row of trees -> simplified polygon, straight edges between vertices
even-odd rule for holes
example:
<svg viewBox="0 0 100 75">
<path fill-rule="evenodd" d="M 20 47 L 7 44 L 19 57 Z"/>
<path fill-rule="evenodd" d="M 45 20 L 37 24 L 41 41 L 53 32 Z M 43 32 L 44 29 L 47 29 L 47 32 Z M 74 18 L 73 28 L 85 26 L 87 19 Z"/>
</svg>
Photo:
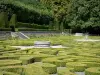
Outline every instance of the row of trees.
<svg viewBox="0 0 100 75">
<path fill-rule="evenodd" d="M 12 14 L 16 14 L 17 15 L 17 19 L 19 22 L 30 23 L 35 23 L 41 25 L 39 24 L 43 25 L 44 24 L 48 25 L 50 21 L 54 20 L 53 19 L 52 14 L 50 9 L 47 9 L 47 7 L 39 2 L 38 1 L 30 0 L 31 1 L 27 0 L 1 0 L 0 3 L 0 12 L 4 11 L 8 13 L 8 19 L 10 19 L 12 15 Z"/>
<path fill-rule="evenodd" d="M 39 24 L 44 25 L 42 24 L 48 25 L 51 29 L 53 28 L 54 29 L 63 31 L 63 29 L 71 28 L 73 31 L 74 32 L 83 32 L 96 33 L 100 33 L 99 28 L 100 30 L 100 0 L 20 0 L 22 1 L 18 0 L 10 0 L 12 2 L 6 3 L 8 2 L 3 2 L 6 1 L 10 1 L 8 0 L 3 0 L 1 3 L 0 9 L 4 9 L 1 11 L 7 11 L 8 13 L 8 17 L 9 15 L 8 19 L 10 19 L 12 14 L 15 13 L 17 16 L 18 21 L 22 22 L 33 23 Z"/>
<path fill-rule="evenodd" d="M 99 33 L 100 35 L 100 30 L 99 32 L 100 26 L 100 0 L 41 0 L 42 3 L 46 4 L 50 4 L 49 6 L 52 8 L 54 20 L 55 20 L 58 26 L 58 30 L 60 26 L 62 30 L 63 26 L 65 28 L 70 28 L 74 31 L 72 32 L 84 32 L 95 33 Z"/>
</svg>

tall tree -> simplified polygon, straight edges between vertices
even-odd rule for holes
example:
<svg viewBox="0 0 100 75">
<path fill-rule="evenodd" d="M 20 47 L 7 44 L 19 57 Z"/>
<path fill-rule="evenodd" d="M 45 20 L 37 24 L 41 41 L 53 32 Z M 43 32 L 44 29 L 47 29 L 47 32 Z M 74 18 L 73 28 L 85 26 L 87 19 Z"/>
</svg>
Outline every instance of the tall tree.
<svg viewBox="0 0 100 75">
<path fill-rule="evenodd" d="M 71 28 L 77 31 L 77 30 L 81 32 L 82 31 L 87 31 L 91 33 L 96 31 L 95 27 L 96 28 L 98 28 L 96 29 L 100 28 L 100 0 L 72 0 L 71 5 L 71 6 L 68 11 L 69 11 L 66 17 L 66 22 L 69 23 L 67 24 L 71 26 Z"/>
</svg>

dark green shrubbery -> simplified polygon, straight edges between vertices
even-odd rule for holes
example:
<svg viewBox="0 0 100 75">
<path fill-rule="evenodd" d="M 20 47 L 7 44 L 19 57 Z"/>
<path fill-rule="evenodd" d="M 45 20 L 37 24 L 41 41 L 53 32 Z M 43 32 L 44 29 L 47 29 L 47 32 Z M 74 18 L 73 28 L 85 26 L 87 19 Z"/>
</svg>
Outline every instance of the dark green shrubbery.
<svg viewBox="0 0 100 75">
<path fill-rule="evenodd" d="M 36 1 L 32 0 L 20 0 L 22 1 L 18 0 L 0 0 L 0 7 L 1 11 L 7 11 L 8 13 L 8 18 L 10 19 L 12 15 L 12 14 L 16 14 L 18 18 L 19 23 L 20 22 L 27 23 L 31 23 L 31 24 L 33 23 L 41 25 L 49 25 L 49 28 L 52 29 L 63 31 L 63 29 L 69 29 L 71 28 L 73 32 L 85 32 L 83 33 L 87 32 L 96 34 L 100 34 L 100 14 L 99 16 L 100 8 L 99 10 L 100 6 L 100 0 L 34 0 Z M 2 23 L 0 27 L 2 27 L 4 26 L 7 27 L 4 21 L 1 21 L 0 23 Z M 50 23 L 51 21 L 53 24 L 50 25 L 51 24 Z M 39 26 L 38 30 L 40 28 Z M 27 25 L 26 23 L 26 25 L 25 28 Z M 3 26 L 2 25 L 3 23 Z"/>
<path fill-rule="evenodd" d="M 48 29 L 48 26 L 44 25 L 32 24 L 32 27 L 35 29 Z"/>
<path fill-rule="evenodd" d="M 0 28 L 0 31 L 11 31 L 11 29 L 9 28 Z"/>
<path fill-rule="evenodd" d="M 17 21 L 17 19 L 16 14 L 13 14 L 11 18 L 9 23 L 9 27 L 12 26 L 14 26 L 15 28 Z"/>
<path fill-rule="evenodd" d="M 7 12 L 1 12 L 0 15 L 0 28 L 3 28 L 8 27 L 8 17 Z"/>
<path fill-rule="evenodd" d="M 8 13 L 9 19 L 13 13 L 16 14 L 19 22 L 30 23 L 34 23 L 42 25 L 45 24 L 49 24 L 49 21 L 52 20 L 52 15 L 51 17 L 52 14 L 50 9 L 49 9 L 44 5 L 40 3 L 35 1 L 36 2 L 32 1 L 24 0 L 23 1 L 17 0 L 1 0 L 0 3 L 1 7 L 0 5 L 0 8 L 2 8 L 2 11 L 7 11 L 9 14 Z M 6 10 L 5 8 L 6 6 Z"/>
<path fill-rule="evenodd" d="M 44 25 L 40 25 L 36 24 L 26 23 L 18 22 L 16 26 L 18 28 L 26 28 L 27 30 L 27 28 L 40 29 L 48 29 L 48 26 Z"/>
<path fill-rule="evenodd" d="M 18 22 L 17 23 L 16 27 L 19 28 L 27 28 L 25 29 L 29 28 L 32 28 L 32 25 L 30 23 L 26 23 Z"/>
</svg>

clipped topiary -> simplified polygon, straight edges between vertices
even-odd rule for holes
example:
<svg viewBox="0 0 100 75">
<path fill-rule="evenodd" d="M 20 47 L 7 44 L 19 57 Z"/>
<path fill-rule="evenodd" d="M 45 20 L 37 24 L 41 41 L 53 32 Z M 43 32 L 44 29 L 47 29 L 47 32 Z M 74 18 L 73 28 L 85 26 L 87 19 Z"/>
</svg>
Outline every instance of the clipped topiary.
<svg viewBox="0 0 100 75">
<path fill-rule="evenodd" d="M 38 65 L 42 67 L 45 72 L 51 74 L 56 74 L 57 72 L 57 66 L 53 64 L 48 63 L 36 62 L 35 61 L 34 65 Z"/>
<path fill-rule="evenodd" d="M 12 60 L 8 59 L 10 60 L 0 60 L 0 67 L 6 66 L 17 65 L 21 65 L 22 63 L 22 61 L 18 60 Z"/>
<path fill-rule="evenodd" d="M 0 71 L 0 75 L 19 75 L 21 74 L 14 73 L 12 72 Z"/>
<path fill-rule="evenodd" d="M 51 74 L 56 74 L 57 73 L 57 69 L 56 65 L 47 63 L 43 63 L 42 66 L 43 70 L 48 73 Z"/>
<path fill-rule="evenodd" d="M 100 67 L 90 67 L 92 68 L 87 68 L 85 71 L 85 75 L 100 75 Z"/>
<path fill-rule="evenodd" d="M 43 59 L 44 59 L 48 57 L 53 57 L 54 55 L 42 54 L 38 54 L 37 56 L 37 54 L 33 56 L 35 62 L 39 62 Z"/>
<path fill-rule="evenodd" d="M 13 55 L 12 57 L 12 55 L 10 56 L 5 55 L 7 56 L 2 55 L 4 56 L 0 56 L 0 60 L 9 59 L 18 59 L 20 57 L 18 56 Z"/>
<path fill-rule="evenodd" d="M 30 65 L 26 65 L 24 69 L 23 68 L 24 75 L 49 75 L 44 71 L 43 71 L 42 67 L 38 65 L 34 64 L 28 64 Z"/>
<path fill-rule="evenodd" d="M 57 71 L 58 75 L 77 75 L 75 73 L 71 72 L 67 69 L 61 69 Z"/>
<path fill-rule="evenodd" d="M 19 60 L 21 60 L 23 65 L 29 64 L 34 62 L 33 56 L 22 56 L 24 57 L 20 57 Z"/>
<path fill-rule="evenodd" d="M 13 14 L 10 20 L 9 25 L 10 28 L 15 28 L 17 21 L 17 19 L 16 14 Z"/>
<path fill-rule="evenodd" d="M 0 15 L 0 28 L 7 28 L 8 26 L 8 17 L 7 12 L 1 12 Z"/>
<path fill-rule="evenodd" d="M 73 71 L 76 72 L 83 72 L 87 67 L 87 65 L 80 62 L 68 62 L 67 64 L 66 62 L 66 67 L 69 68 L 74 68 Z"/>
<path fill-rule="evenodd" d="M 45 63 L 50 63 L 56 65 L 58 67 L 62 67 L 66 66 L 66 61 L 62 60 L 60 60 L 56 57 L 52 57 L 50 58 L 46 58 L 41 61 Z"/>
<path fill-rule="evenodd" d="M 63 59 L 63 61 L 69 62 L 73 62 L 73 59 Z"/>
<path fill-rule="evenodd" d="M 100 67 L 100 63 L 94 62 L 82 62 L 80 63 L 86 64 L 88 68 L 91 67 Z"/>
<path fill-rule="evenodd" d="M 4 71 L 11 72 L 19 74 L 23 73 L 22 72 L 24 67 L 22 66 L 7 66 L 3 67 L 0 67 L 0 71 Z"/>
</svg>

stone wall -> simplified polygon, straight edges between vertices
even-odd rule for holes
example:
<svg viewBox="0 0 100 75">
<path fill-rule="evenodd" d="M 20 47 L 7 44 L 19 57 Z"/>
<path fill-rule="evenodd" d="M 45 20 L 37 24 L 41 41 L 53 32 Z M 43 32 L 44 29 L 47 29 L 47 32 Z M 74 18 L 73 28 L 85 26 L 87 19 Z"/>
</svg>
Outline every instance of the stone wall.
<svg viewBox="0 0 100 75">
<path fill-rule="evenodd" d="M 38 36 L 45 35 L 43 36 L 52 35 L 59 35 L 60 33 L 61 32 L 51 31 L 20 31 L 23 33 L 28 36 Z"/>
<path fill-rule="evenodd" d="M 28 36 L 41 36 L 44 35 L 42 36 L 52 35 L 50 36 L 55 35 L 59 35 L 60 33 L 61 32 L 53 31 L 20 31 L 23 33 Z M 8 38 L 11 37 L 11 32 L 9 31 L 0 31 L 0 39 L 4 38 Z"/>
<path fill-rule="evenodd" d="M 6 39 L 10 37 L 11 37 L 11 35 L 10 31 L 0 31 L 0 41 L 2 39 Z"/>
</svg>

